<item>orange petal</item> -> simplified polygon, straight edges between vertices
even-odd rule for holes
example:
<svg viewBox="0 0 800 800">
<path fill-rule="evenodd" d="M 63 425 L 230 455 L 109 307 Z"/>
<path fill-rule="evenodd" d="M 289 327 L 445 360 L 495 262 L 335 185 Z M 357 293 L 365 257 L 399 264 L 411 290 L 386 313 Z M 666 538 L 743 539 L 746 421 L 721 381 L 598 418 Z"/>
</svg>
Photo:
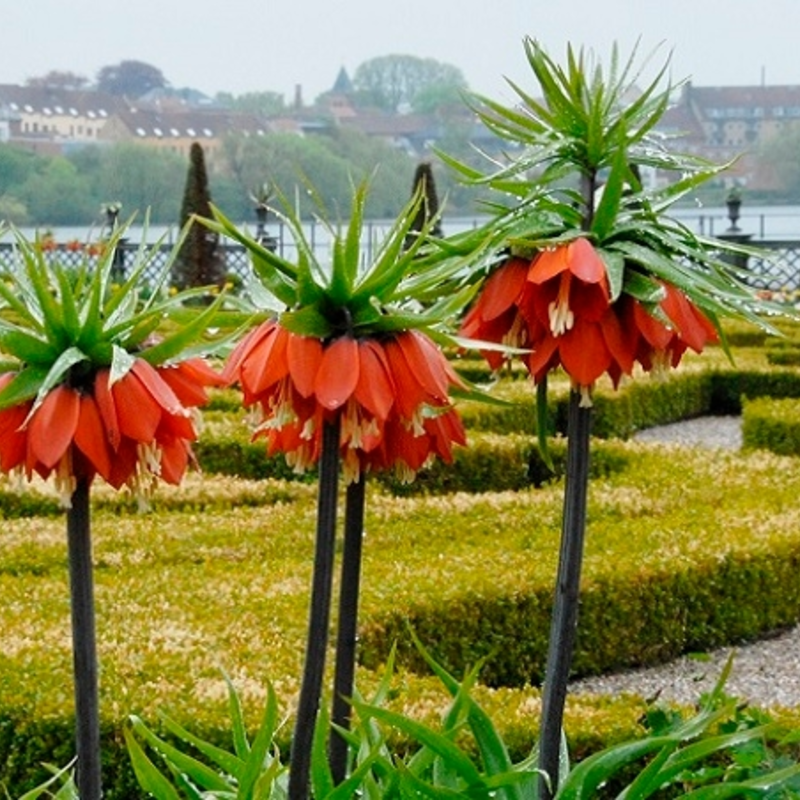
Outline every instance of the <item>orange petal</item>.
<svg viewBox="0 0 800 800">
<path fill-rule="evenodd" d="M 298 392 L 304 397 L 310 397 L 314 392 L 315 380 L 323 357 L 323 349 L 321 341 L 317 338 L 302 336 L 290 333 L 287 345 L 287 357 L 290 376 Z"/>
<path fill-rule="evenodd" d="M 459 334 L 465 337 L 487 342 L 502 342 L 512 328 L 517 327 L 518 335 L 514 344 L 525 347 L 528 337 L 527 324 L 517 309 L 513 308 L 490 321 L 484 321 L 480 319 L 473 308 L 465 318 Z M 501 351 L 487 350 L 481 350 L 480 353 L 494 371 L 498 371 L 509 358 Z"/>
<path fill-rule="evenodd" d="M 8 433 L 18 431 L 20 427 L 27 417 L 32 404 L 28 402 L 19 405 L 0 410 L 0 439 Z"/>
<path fill-rule="evenodd" d="M 567 245 L 561 245 L 554 248 L 550 248 L 540 251 L 533 261 L 527 277 L 528 281 L 537 284 L 542 284 L 568 270 L 567 249 Z"/>
<path fill-rule="evenodd" d="M 133 440 L 128 438 L 123 438 L 120 442 L 119 448 L 115 453 L 112 462 L 111 474 L 108 479 L 109 484 L 118 489 L 129 481 L 135 475 L 138 463 L 137 443 Z"/>
<path fill-rule="evenodd" d="M 430 441 L 427 434 L 417 436 L 400 421 L 393 417 L 386 429 L 386 445 L 384 453 L 384 459 L 387 467 L 401 461 L 414 472 L 420 469 L 427 459 L 430 453 Z"/>
<path fill-rule="evenodd" d="M 176 395 L 182 406 L 187 407 L 196 407 L 205 405 L 209 398 L 205 387 L 209 385 L 198 380 L 193 370 L 185 362 L 172 366 L 159 367 L 157 370 L 160 377 Z"/>
<path fill-rule="evenodd" d="M 558 365 L 558 340 L 552 336 L 547 336 L 535 345 L 531 354 L 525 359 L 527 367 L 531 375 L 533 375 L 535 381 L 540 381 L 546 372 Z"/>
<path fill-rule="evenodd" d="M 456 386 L 462 388 L 467 388 L 462 379 L 456 372 L 449 360 L 442 351 L 429 337 L 419 331 L 415 332 L 417 341 L 421 348 L 427 355 L 427 362 L 433 368 L 440 369 L 443 374 L 444 379 L 447 386 Z"/>
<path fill-rule="evenodd" d="M 136 375 L 155 401 L 169 414 L 179 414 L 185 411 L 176 395 L 152 365 L 142 359 L 136 359 L 130 371 Z"/>
<path fill-rule="evenodd" d="M 709 341 L 715 341 L 717 337 L 716 332 L 711 323 L 688 299 L 680 290 L 670 285 L 665 285 L 667 295 L 661 306 L 666 314 L 674 324 L 682 340 L 696 352 L 700 352 Z"/>
<path fill-rule="evenodd" d="M 396 338 L 386 342 L 384 349 L 392 378 L 396 389 L 395 398 L 396 412 L 403 421 L 407 422 L 413 419 L 420 407 L 428 401 L 429 397 L 417 378 L 404 355 Z"/>
<path fill-rule="evenodd" d="M 221 376 L 204 358 L 198 357 L 189 358 L 176 364 L 175 367 L 179 372 L 190 374 L 197 383 L 206 386 L 223 386 L 225 383 Z"/>
<path fill-rule="evenodd" d="M 9 472 L 24 462 L 27 449 L 27 430 L 21 430 L 21 426 L 27 418 L 31 404 L 26 403 L 20 406 L 16 406 L 0 411 L 0 468 L 4 472 Z"/>
<path fill-rule="evenodd" d="M 639 337 L 639 333 L 635 328 L 625 331 L 623 326 L 613 308 L 609 308 L 600 323 L 604 339 L 613 358 L 623 373 L 630 375 L 633 369 Z"/>
<path fill-rule="evenodd" d="M 319 369 L 315 378 L 314 392 L 320 405 L 330 410 L 336 409 L 343 405 L 354 392 L 359 378 L 359 357 L 357 341 L 346 335 L 335 340 L 324 349 Z"/>
<path fill-rule="evenodd" d="M 28 428 L 28 457 L 30 466 L 32 456 L 47 469 L 54 467 L 63 456 L 73 439 L 78 424 L 80 401 L 79 394 L 62 383 L 48 393 L 30 421 Z"/>
<path fill-rule="evenodd" d="M 396 340 L 411 371 L 420 385 L 431 398 L 441 403 L 448 401 L 448 377 L 441 363 L 443 357 L 440 352 L 435 346 L 429 347 L 427 338 L 416 330 L 410 330 L 397 336 Z"/>
<path fill-rule="evenodd" d="M 599 323 L 577 321 L 572 330 L 560 338 L 559 353 L 564 369 L 579 386 L 591 386 L 607 369 L 611 362 L 611 354 L 606 344 Z"/>
<path fill-rule="evenodd" d="M 586 238 L 579 238 L 567 245 L 567 258 L 570 272 L 579 279 L 587 283 L 597 283 L 606 280 L 607 272 L 604 262 L 592 244 Z"/>
<path fill-rule="evenodd" d="M 370 340 L 364 340 L 359 343 L 359 354 L 360 366 L 358 380 L 354 394 L 356 401 L 376 417 L 385 421 L 394 402 L 395 389 L 383 349 L 377 342 Z"/>
<path fill-rule="evenodd" d="M 194 441 L 197 437 L 197 433 L 192 418 L 185 414 L 163 414 L 154 438 L 161 444 L 174 438 L 178 438 L 189 441 Z"/>
<path fill-rule="evenodd" d="M 639 302 L 634 302 L 633 309 L 634 322 L 644 338 L 655 350 L 662 350 L 666 348 L 673 336 L 673 332 L 663 323 L 650 314 Z"/>
<path fill-rule="evenodd" d="M 98 474 L 108 481 L 111 473 L 111 459 L 106 432 L 95 399 L 89 395 L 81 395 L 80 400 L 80 410 L 74 440 L 76 446 L 90 462 Z"/>
<path fill-rule="evenodd" d="M 134 372 L 130 371 L 112 386 L 111 391 L 113 398 L 120 432 L 125 436 L 137 442 L 149 443 L 153 441 L 163 413 L 162 408 Z"/>
<path fill-rule="evenodd" d="M 480 318 L 487 321 L 495 318 L 513 306 L 523 290 L 531 262 L 518 258 L 511 258 L 488 278 L 482 289 L 475 307 L 478 311 Z"/>
<path fill-rule="evenodd" d="M 229 384 L 239 380 L 242 363 L 247 357 L 252 349 L 276 327 L 274 320 L 269 320 L 248 332 L 231 353 L 228 358 L 221 374 L 222 379 Z"/>
<path fill-rule="evenodd" d="M 575 317 L 595 322 L 599 321 L 604 315 L 609 307 L 609 298 L 606 282 L 590 283 L 585 283 L 579 280 L 571 281 L 569 300 L 569 306 Z"/>
<path fill-rule="evenodd" d="M 453 463 L 452 448 L 453 443 L 466 444 L 466 438 L 462 423 L 456 412 L 452 411 L 425 420 L 424 427 L 430 438 L 431 448 L 435 453 L 447 463 Z"/>
<path fill-rule="evenodd" d="M 174 439 L 162 445 L 161 467 L 161 471 L 160 475 L 162 479 L 171 484 L 176 485 L 180 483 L 188 465 L 190 453 L 188 444 L 184 441 L 180 439 Z"/>
<path fill-rule="evenodd" d="M 254 344 L 243 361 L 239 376 L 240 382 L 245 391 L 253 396 L 263 393 L 288 374 L 288 361 L 286 353 L 288 338 L 288 332 L 278 325 L 274 325 L 267 335 Z"/>
<path fill-rule="evenodd" d="M 109 386 L 110 371 L 106 369 L 98 372 L 95 378 L 94 395 L 97 405 L 106 433 L 109 444 L 114 451 L 118 449 L 121 436 L 114 399 Z"/>
</svg>

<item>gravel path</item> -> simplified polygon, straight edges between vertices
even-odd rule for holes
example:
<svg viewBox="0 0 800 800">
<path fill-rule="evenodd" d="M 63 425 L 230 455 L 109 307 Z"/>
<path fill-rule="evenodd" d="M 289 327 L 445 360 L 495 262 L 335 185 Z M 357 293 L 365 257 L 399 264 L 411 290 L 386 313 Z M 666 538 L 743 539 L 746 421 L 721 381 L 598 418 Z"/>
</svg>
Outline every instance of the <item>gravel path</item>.
<svg viewBox="0 0 800 800">
<path fill-rule="evenodd" d="M 638 441 L 655 442 L 680 443 L 690 445 L 699 445 L 729 449 L 740 449 L 742 445 L 741 418 L 733 416 L 707 416 L 643 430 L 635 434 L 633 438 Z"/>
<path fill-rule="evenodd" d="M 702 693 L 714 687 L 730 655 L 734 654 L 732 673 L 726 684 L 726 693 L 747 700 L 752 704 L 764 707 L 775 706 L 791 707 L 800 705 L 800 628 L 794 628 L 775 637 L 733 648 L 720 649 L 698 657 L 687 656 L 660 666 L 584 679 L 570 683 L 571 693 L 613 694 L 634 693 L 644 697 L 690 703 L 696 702 Z"/>
<path fill-rule="evenodd" d="M 684 657 L 664 665 L 575 681 L 569 686 L 572 693 L 599 693 L 606 694 L 635 693 L 647 698 L 658 696 L 663 699 L 681 702 L 696 702 L 702 692 L 712 689 L 732 652 L 734 656 L 732 673 L 726 685 L 726 692 L 761 706 L 800 706 L 800 626 L 776 636 L 733 648 L 725 648 L 705 654 Z M 652 428 L 639 432 L 634 438 L 641 441 L 679 443 L 722 448 L 739 449 L 742 443 L 741 420 L 736 417 L 704 417 L 698 419 Z"/>
</svg>

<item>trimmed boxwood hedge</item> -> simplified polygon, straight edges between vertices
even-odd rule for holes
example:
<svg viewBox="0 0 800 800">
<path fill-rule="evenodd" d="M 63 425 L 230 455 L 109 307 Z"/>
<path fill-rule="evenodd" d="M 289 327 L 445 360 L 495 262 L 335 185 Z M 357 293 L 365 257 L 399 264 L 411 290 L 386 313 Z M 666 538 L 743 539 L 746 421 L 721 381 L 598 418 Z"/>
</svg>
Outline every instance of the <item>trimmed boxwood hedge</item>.
<svg viewBox="0 0 800 800">
<path fill-rule="evenodd" d="M 749 456 L 725 452 L 686 451 L 676 447 L 629 445 L 629 469 L 592 484 L 589 505 L 589 521 L 575 673 L 587 674 L 664 661 L 681 653 L 752 638 L 800 620 L 800 586 L 795 579 L 800 561 L 800 510 L 794 508 L 800 480 L 786 460 L 760 452 Z M 494 580 L 466 569 L 472 558 L 466 550 L 457 561 L 459 585 L 442 589 L 443 575 L 417 578 L 413 594 L 393 594 L 392 608 L 371 614 L 360 637 L 364 663 L 369 667 L 383 659 L 391 644 L 399 640 L 401 657 L 413 670 L 422 667 L 406 633 L 409 623 L 444 663 L 457 671 L 481 658 L 487 659 L 483 679 L 491 685 L 518 685 L 542 679 L 552 591 L 558 511 L 541 498 L 521 508 L 495 497 L 486 500 L 472 499 L 469 514 L 458 523 L 468 532 L 473 526 L 495 537 L 506 536 L 507 552 L 484 543 L 481 553 Z M 532 563 L 524 565 L 525 546 Z"/>
<path fill-rule="evenodd" d="M 216 665 L 231 671 L 256 716 L 265 681 L 270 678 L 284 704 L 297 690 L 314 530 L 314 487 L 296 483 L 248 482 L 206 477 L 231 504 L 165 507 L 147 516 L 105 506 L 102 492 L 93 522 L 102 671 L 101 688 L 105 725 L 117 734 L 127 712 L 151 718 L 163 707 L 192 728 L 219 732 L 225 713 L 224 689 Z M 625 455 L 622 467 L 592 481 L 589 502 L 589 525 L 576 674 L 657 661 L 678 653 L 749 638 L 800 619 L 800 589 L 794 580 L 800 559 L 800 513 L 794 501 L 800 490 L 800 474 L 792 474 L 793 460 L 763 452 L 740 454 L 618 442 L 603 444 Z M 495 718 L 523 750 L 535 737 L 538 696 L 526 683 L 539 677 L 547 634 L 562 501 L 560 484 L 515 491 L 396 497 L 371 483 L 366 526 L 359 684 L 367 689 L 397 636 L 403 668 L 392 703 L 415 714 L 436 714 L 431 682 L 412 673 L 419 667 L 408 645 L 405 626 L 410 622 L 427 646 L 457 673 L 483 657 L 487 697 L 498 698 Z M 62 519 L 6 520 L 0 542 L 5 570 L 0 571 L 0 600 L 4 608 L 3 658 L 0 662 L 0 705 L 10 748 L 0 771 L 16 790 L 54 737 L 71 730 L 63 711 L 71 707 L 65 551 Z M 635 734 L 634 702 L 580 700 L 581 714 L 568 719 L 568 734 L 576 753 L 609 735 Z M 237 502 L 259 486 L 276 502 L 248 507 Z M 125 762 L 121 749 L 109 757 Z"/>
<path fill-rule="evenodd" d="M 229 479 L 209 478 L 222 498 L 229 497 L 232 507 L 212 506 L 158 507 L 159 511 L 143 516 L 128 508 L 104 507 L 101 491 L 93 521 L 101 676 L 101 708 L 108 737 L 109 798 L 136 797 L 125 774 L 127 759 L 121 745 L 120 729 L 127 713 L 139 713 L 154 722 L 159 708 L 168 711 L 189 727 L 223 737 L 226 706 L 219 666 L 226 669 L 243 691 L 255 723 L 267 678 L 272 681 L 281 700 L 288 704 L 297 690 L 314 530 L 314 487 L 263 482 L 263 492 L 276 502 L 247 507 L 237 502 L 253 488 Z M 16 795 L 43 778 L 38 761 L 65 763 L 72 733 L 68 595 L 63 520 L 58 518 L 6 520 L 0 540 L 4 570 L 0 572 L 0 600 L 4 608 L 0 681 L 0 778 Z M 431 539 L 427 500 L 389 498 L 374 487 L 368 518 L 367 563 L 381 561 L 387 552 L 404 561 L 405 539 Z M 517 745 L 529 745 L 536 729 L 537 693 L 530 689 L 520 693 L 506 692 L 490 707 L 514 727 Z M 577 741 L 601 743 L 604 736 L 623 730 L 633 735 L 638 701 L 621 703 L 619 715 L 608 701 L 601 701 L 590 726 L 584 727 Z M 429 680 L 402 672 L 393 702 L 398 709 L 435 716 L 446 700 L 436 695 Z M 358 682 L 366 691 L 377 679 L 362 667 Z M 376 577 L 375 588 L 378 593 L 391 584 Z M 579 701 L 584 714 L 591 701 Z"/>
<path fill-rule="evenodd" d="M 772 364 L 782 366 L 800 366 L 800 347 L 797 346 L 777 348 L 767 352 L 767 360 Z"/>
<path fill-rule="evenodd" d="M 229 670 L 245 695 L 251 723 L 257 720 L 267 678 L 286 704 L 297 690 L 313 536 L 315 486 L 292 475 L 281 458 L 265 459 L 263 443 L 252 443 L 237 391 L 216 391 L 196 453 L 206 476 L 156 495 L 151 515 L 136 515 L 132 499 L 106 491 L 94 491 L 94 525 L 107 798 L 137 798 L 119 731 L 128 712 L 153 720 L 162 707 L 192 729 L 224 739 L 226 706 L 218 665 Z M 511 406 L 463 405 L 472 446 L 457 451 L 454 467 L 426 469 L 413 489 L 386 479 L 371 481 L 366 532 L 359 684 L 368 694 L 393 641 L 399 641 L 401 668 L 392 702 L 395 709 L 432 719 L 446 702 L 434 681 L 422 675 L 406 634 L 409 621 L 436 656 L 457 672 L 485 657 L 481 697 L 517 758 L 530 748 L 538 726 L 539 692 L 528 684 L 542 676 L 560 520 L 564 440 L 552 438 L 555 475 L 544 469 L 534 438 L 533 391 L 517 372 L 498 383 L 498 393 L 518 402 Z M 800 620 L 800 588 L 792 588 L 800 559 L 800 512 L 793 511 L 800 486 L 791 460 L 767 453 L 721 454 L 596 439 L 593 444 L 588 545 L 575 672 L 580 674 L 660 661 L 681 652 L 748 639 Z M 0 779 L 16 794 L 44 777 L 39 761 L 66 762 L 71 746 L 71 690 L 64 534 L 52 494 L 43 489 L 21 495 L 0 485 L 0 512 L 6 521 L 0 534 L 0 601 L 5 609 L 0 664 Z M 745 393 L 744 420 L 776 414 L 791 422 L 792 404 L 759 413 L 758 396 L 800 397 L 800 370 L 771 367 L 763 349 L 737 353 L 734 367 L 721 354 L 692 359 L 669 380 L 639 380 L 596 392 L 595 436 L 624 439 L 642 427 L 705 413 L 738 413 Z M 635 735 L 644 704 L 640 699 L 570 697 L 565 723 L 574 756 Z M 562 433 L 568 386 L 557 379 L 551 387 L 551 434 Z"/>
<path fill-rule="evenodd" d="M 775 398 L 800 398 L 800 370 L 785 368 L 755 369 L 750 370 L 734 369 L 712 373 L 711 378 L 712 384 L 711 413 L 728 414 L 740 414 L 742 410 L 742 398 L 770 397 Z"/>
<path fill-rule="evenodd" d="M 743 446 L 751 448 L 763 448 L 779 454 L 795 456 L 800 455 L 800 403 L 794 399 L 785 399 L 761 398 L 754 400 L 746 400 L 743 406 L 742 421 Z"/>
<path fill-rule="evenodd" d="M 720 349 L 699 357 L 688 354 L 685 367 L 664 377 L 641 375 L 624 380 L 617 391 L 606 381 L 600 381 L 594 394 L 593 435 L 602 438 L 628 438 L 638 430 L 702 415 L 729 415 L 741 413 L 742 397 L 800 397 L 800 370 L 769 365 L 765 348 L 734 351 L 732 363 Z M 489 388 L 493 395 L 508 402 L 507 406 L 472 402 L 461 404 L 461 415 L 468 430 L 501 433 L 532 433 L 536 431 L 535 393 L 529 381 L 502 379 Z M 549 393 L 548 434 L 566 434 L 569 387 L 564 380 L 554 380 Z"/>
</svg>

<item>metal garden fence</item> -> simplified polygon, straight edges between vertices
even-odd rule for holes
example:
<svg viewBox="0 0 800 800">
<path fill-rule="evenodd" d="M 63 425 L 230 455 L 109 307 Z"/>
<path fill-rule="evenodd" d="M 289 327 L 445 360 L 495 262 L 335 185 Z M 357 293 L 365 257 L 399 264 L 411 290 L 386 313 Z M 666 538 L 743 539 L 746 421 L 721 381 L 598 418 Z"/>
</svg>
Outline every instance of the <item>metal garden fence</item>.
<svg viewBox="0 0 800 800">
<path fill-rule="evenodd" d="M 763 254 L 748 258 L 746 281 L 758 290 L 790 292 L 800 291 L 800 240 L 777 239 L 753 242 Z M 248 254 L 242 246 L 225 242 L 218 245 L 218 251 L 224 261 L 226 274 L 245 280 L 252 268 Z M 77 266 L 88 259 L 91 265 L 97 258 L 90 249 L 78 248 L 74 246 L 58 244 L 47 251 L 47 257 L 57 259 L 66 266 Z M 151 280 L 163 269 L 174 248 L 173 244 L 144 245 L 150 255 L 150 262 L 144 274 L 144 282 Z M 137 258 L 137 252 L 142 245 L 131 242 L 123 242 L 118 246 L 116 269 L 120 278 L 128 276 Z M 17 257 L 14 244 L 0 241 L 0 273 L 9 269 Z M 291 260 L 294 255 L 294 245 L 276 237 L 272 243 L 278 253 Z M 315 245 L 320 259 L 325 259 L 329 242 L 322 238 Z M 368 238 L 367 250 L 372 248 L 374 239 Z M 371 253 L 365 252 L 365 258 L 369 258 Z"/>
</svg>

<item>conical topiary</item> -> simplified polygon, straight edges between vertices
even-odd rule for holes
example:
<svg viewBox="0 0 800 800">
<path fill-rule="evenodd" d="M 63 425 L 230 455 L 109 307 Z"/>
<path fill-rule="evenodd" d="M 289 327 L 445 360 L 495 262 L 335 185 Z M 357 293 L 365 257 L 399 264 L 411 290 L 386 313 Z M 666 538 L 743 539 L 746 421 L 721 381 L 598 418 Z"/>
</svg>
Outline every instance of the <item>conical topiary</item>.
<svg viewBox="0 0 800 800">
<path fill-rule="evenodd" d="M 417 210 L 404 245 L 407 249 L 422 230 L 427 229 L 430 235 L 437 237 L 442 236 L 442 228 L 438 218 L 439 210 L 438 200 L 431 163 L 423 162 L 416 167 L 412 189 L 412 197 L 420 193 L 423 198 Z"/>
<path fill-rule="evenodd" d="M 204 226 L 192 221 L 193 216 L 207 218 L 211 216 L 211 201 L 203 147 L 195 141 L 190 147 L 190 160 L 180 214 L 180 224 L 182 229 L 189 225 L 185 238 L 181 246 L 173 268 L 173 284 L 179 289 L 212 286 L 222 287 L 225 282 L 226 271 L 224 261 L 218 247 L 218 235 Z"/>
</svg>

